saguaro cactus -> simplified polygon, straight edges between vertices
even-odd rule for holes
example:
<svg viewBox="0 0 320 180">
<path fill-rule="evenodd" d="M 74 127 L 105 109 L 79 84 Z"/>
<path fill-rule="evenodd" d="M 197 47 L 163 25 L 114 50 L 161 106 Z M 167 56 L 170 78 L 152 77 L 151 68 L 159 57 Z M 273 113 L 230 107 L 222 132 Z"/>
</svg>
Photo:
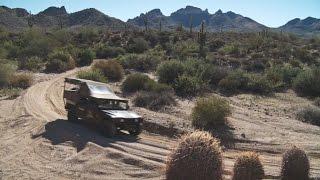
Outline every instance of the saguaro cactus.
<svg viewBox="0 0 320 180">
<path fill-rule="evenodd" d="M 190 30 L 189 29 L 190 33 L 191 35 L 193 31 L 193 17 L 191 14 L 189 18 L 189 22 L 190 28 L 189 26 Z"/>
<path fill-rule="evenodd" d="M 34 24 L 34 21 L 33 16 L 31 12 L 32 11 L 30 11 L 27 19 L 29 28 L 32 28 Z"/>
<path fill-rule="evenodd" d="M 206 42 L 206 35 L 205 28 L 205 24 L 204 20 L 201 24 L 201 28 L 198 34 L 199 51 L 199 56 L 201 57 L 205 57 L 206 54 L 204 49 Z"/>
</svg>

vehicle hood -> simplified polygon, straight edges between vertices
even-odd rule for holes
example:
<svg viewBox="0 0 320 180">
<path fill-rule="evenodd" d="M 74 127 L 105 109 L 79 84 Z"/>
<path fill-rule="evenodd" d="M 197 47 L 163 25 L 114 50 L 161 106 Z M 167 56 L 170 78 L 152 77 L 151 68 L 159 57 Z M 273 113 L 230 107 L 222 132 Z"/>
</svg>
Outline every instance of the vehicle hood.
<svg viewBox="0 0 320 180">
<path fill-rule="evenodd" d="M 109 116 L 112 118 L 122 118 L 126 119 L 141 118 L 141 116 L 140 116 L 134 112 L 130 111 L 122 110 L 103 110 L 103 112 L 104 112 Z"/>
</svg>

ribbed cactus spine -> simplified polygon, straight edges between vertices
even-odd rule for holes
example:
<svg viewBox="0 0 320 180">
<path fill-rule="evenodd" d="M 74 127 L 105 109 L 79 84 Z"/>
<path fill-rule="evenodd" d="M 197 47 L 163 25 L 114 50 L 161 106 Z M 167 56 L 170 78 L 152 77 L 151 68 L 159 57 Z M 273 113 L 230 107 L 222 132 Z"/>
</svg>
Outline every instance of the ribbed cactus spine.
<svg viewBox="0 0 320 180">
<path fill-rule="evenodd" d="M 31 12 L 32 11 L 30 11 L 27 19 L 29 28 L 32 28 L 34 24 L 33 20 L 33 16 Z"/>
<path fill-rule="evenodd" d="M 199 51 L 199 55 L 200 57 L 204 57 L 206 56 L 204 48 L 206 43 L 206 38 L 205 25 L 204 20 L 201 24 L 201 28 L 198 34 Z"/>
<path fill-rule="evenodd" d="M 147 33 L 148 29 L 148 19 L 146 15 L 145 14 L 144 19 L 145 30 Z"/>
<path fill-rule="evenodd" d="M 189 22 L 190 28 L 189 26 L 190 30 L 189 29 L 190 33 L 191 35 L 193 31 L 193 17 L 191 14 L 189 18 Z"/>
</svg>

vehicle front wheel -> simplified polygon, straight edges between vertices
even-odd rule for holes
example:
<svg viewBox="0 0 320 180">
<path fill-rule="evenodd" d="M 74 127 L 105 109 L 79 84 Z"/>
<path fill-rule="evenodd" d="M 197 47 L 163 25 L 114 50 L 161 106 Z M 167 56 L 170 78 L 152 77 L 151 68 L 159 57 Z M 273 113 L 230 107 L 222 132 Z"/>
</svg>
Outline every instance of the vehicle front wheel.
<svg viewBox="0 0 320 180">
<path fill-rule="evenodd" d="M 130 135 L 137 136 L 142 132 L 142 131 L 141 127 L 137 127 L 137 128 L 129 130 Z"/>
<path fill-rule="evenodd" d="M 69 121 L 74 122 L 75 122 L 79 119 L 78 118 L 74 110 L 69 110 L 67 116 Z"/>
<path fill-rule="evenodd" d="M 105 122 L 103 128 L 103 134 L 108 137 L 112 137 L 116 135 L 117 131 L 117 129 L 116 125 L 112 122 Z"/>
</svg>

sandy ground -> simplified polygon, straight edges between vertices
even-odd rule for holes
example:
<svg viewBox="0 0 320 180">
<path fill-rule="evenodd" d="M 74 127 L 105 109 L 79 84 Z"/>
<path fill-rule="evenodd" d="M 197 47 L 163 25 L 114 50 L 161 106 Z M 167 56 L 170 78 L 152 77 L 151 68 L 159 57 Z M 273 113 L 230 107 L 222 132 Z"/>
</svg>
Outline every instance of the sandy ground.
<svg viewBox="0 0 320 180">
<path fill-rule="evenodd" d="M 15 100 L 0 100 L 0 179 L 118 179 L 163 179 L 165 161 L 171 147 L 176 144 L 176 139 L 147 132 L 142 133 L 137 139 L 124 134 L 112 139 L 101 136 L 94 130 L 78 124 L 69 123 L 66 119 L 62 97 L 64 77 L 71 76 L 78 70 L 73 70 L 59 75 L 38 75 L 36 84 L 31 87 Z M 262 97 L 250 95 L 240 95 L 228 98 L 233 107 L 233 114 L 228 120 L 231 128 L 226 131 L 232 138 L 232 145 L 224 147 L 224 156 L 225 178 L 229 180 L 235 157 L 242 151 L 254 150 L 259 152 L 266 171 L 266 179 L 275 179 L 279 177 L 281 161 L 281 153 L 289 146 L 294 144 L 306 150 L 311 162 L 311 176 L 320 178 L 320 128 L 297 121 L 294 115 L 297 109 L 310 104 L 308 100 L 298 97 L 292 92 L 277 94 L 273 97 Z M 133 109 L 145 117 L 147 122 L 159 124 L 159 127 L 166 126 L 184 130 L 191 131 L 189 116 L 196 100 L 178 100 L 178 105 L 159 112 L 154 112 L 141 108 L 133 107 Z M 117 91 L 117 83 L 111 86 Z"/>
</svg>

